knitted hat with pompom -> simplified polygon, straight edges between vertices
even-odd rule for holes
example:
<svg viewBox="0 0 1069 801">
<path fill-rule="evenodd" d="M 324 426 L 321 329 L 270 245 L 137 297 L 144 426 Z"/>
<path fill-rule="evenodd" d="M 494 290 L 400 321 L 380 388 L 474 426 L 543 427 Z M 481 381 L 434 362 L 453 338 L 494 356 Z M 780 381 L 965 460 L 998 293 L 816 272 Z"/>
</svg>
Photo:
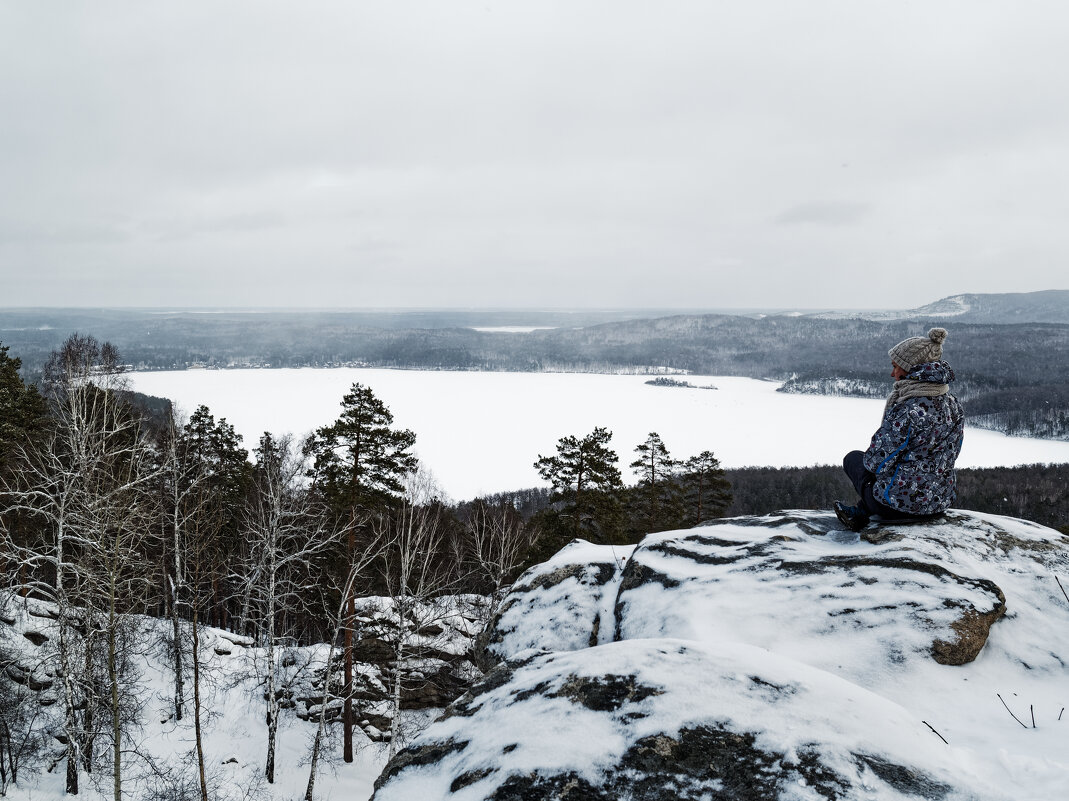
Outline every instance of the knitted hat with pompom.
<svg viewBox="0 0 1069 801">
<path fill-rule="evenodd" d="M 918 365 L 930 362 L 936 362 L 942 360 L 942 344 L 947 336 L 947 331 L 942 328 L 931 328 L 926 337 L 914 337 L 908 338 L 897 344 L 887 352 L 892 362 L 908 372 Z"/>
</svg>

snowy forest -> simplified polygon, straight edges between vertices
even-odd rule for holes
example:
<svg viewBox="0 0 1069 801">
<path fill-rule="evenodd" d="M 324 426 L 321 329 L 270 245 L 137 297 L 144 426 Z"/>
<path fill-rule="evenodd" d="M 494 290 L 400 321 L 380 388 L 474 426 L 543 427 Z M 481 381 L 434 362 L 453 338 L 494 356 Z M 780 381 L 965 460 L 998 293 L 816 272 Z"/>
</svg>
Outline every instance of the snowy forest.
<svg viewBox="0 0 1069 801">
<path fill-rule="evenodd" d="M 47 359 L 39 386 L 22 381 L 19 360 L 0 345 L 0 556 L 5 623 L 14 624 L 11 609 L 45 603 L 58 637 L 44 671 L 62 715 L 58 752 L 35 702 L 18 687 L 33 689 L 35 670 L 0 649 L 0 787 L 45 764 L 66 770 L 65 792 L 76 795 L 87 777 L 108 776 L 118 800 L 127 772 L 160 771 L 137 746 L 136 723 L 144 712 L 133 657 L 162 644 L 147 641 L 138 620 L 167 621 L 166 660 L 173 679 L 170 716 L 195 722 L 196 797 L 211 797 L 202 730 L 205 626 L 227 631 L 264 652 L 253 669 L 262 688 L 268 744 L 262 776 L 273 783 L 278 715 L 293 699 L 281 676 L 292 673 L 292 647 L 330 643 L 324 674 L 306 798 L 312 798 L 318 760 L 335 720 L 340 724 L 342 760 L 353 761 L 353 728 L 389 744 L 391 755 L 403 740 L 401 711 L 420 695 L 441 705 L 459 694 L 466 679 L 445 668 L 436 676 L 408 676 L 400 669 L 462 605 L 476 643 L 504 589 L 523 567 L 548 556 L 576 536 L 603 543 L 633 542 L 650 531 L 697 523 L 722 514 L 732 497 L 716 458 L 707 451 L 679 465 L 654 432 L 635 448 L 635 485 L 625 486 L 605 430 L 561 438 L 555 450 L 534 464 L 552 488 L 527 515 L 503 497 L 447 506 L 411 452 L 416 435 L 393 426 L 392 414 L 370 389 L 356 383 L 343 399 L 340 418 L 301 442 L 265 433 L 250 455 L 228 423 L 203 406 L 181 420 L 170 406 L 148 408 L 126 386 L 120 352 L 90 336 L 72 335 Z M 373 687 L 376 700 L 392 704 L 394 712 L 373 724 L 353 710 L 363 678 L 354 672 L 356 643 L 371 627 L 393 668 L 390 686 Z"/>
</svg>

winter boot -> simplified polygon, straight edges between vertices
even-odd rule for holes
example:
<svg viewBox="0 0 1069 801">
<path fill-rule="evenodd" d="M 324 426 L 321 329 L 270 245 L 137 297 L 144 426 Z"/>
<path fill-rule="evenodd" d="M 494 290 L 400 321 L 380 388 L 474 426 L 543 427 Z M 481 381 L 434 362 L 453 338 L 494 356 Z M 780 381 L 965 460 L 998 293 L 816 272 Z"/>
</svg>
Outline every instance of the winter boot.
<svg viewBox="0 0 1069 801">
<path fill-rule="evenodd" d="M 848 506 L 839 500 L 834 503 L 834 510 L 837 518 L 846 528 L 854 532 L 858 532 L 865 528 L 869 523 L 870 517 L 862 508 L 854 506 Z"/>
</svg>

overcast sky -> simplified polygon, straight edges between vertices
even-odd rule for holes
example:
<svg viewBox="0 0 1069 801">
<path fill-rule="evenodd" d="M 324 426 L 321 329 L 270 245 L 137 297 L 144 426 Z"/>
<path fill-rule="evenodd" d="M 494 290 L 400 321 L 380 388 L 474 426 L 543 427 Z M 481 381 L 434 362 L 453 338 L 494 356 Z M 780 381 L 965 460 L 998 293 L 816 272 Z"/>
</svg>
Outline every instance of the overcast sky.
<svg viewBox="0 0 1069 801">
<path fill-rule="evenodd" d="M 59 305 L 400 307 L 702 307 L 911 308 L 950 294 L 1069 288 L 1069 6 L 1066 2 L 751 0 L 627 0 L 236 2 L 217 0 L 51 2 L 0 0 L 0 306 Z"/>
</svg>

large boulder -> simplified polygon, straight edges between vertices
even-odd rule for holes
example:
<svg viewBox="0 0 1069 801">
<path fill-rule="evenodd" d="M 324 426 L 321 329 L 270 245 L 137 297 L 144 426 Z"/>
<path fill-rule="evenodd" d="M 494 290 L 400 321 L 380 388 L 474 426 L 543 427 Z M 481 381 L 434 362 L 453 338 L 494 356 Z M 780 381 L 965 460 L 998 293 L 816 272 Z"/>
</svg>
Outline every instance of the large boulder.
<svg viewBox="0 0 1069 801">
<path fill-rule="evenodd" d="M 958 665 L 973 661 L 986 641 L 991 625 L 1003 615 L 1007 604 L 1003 591 L 990 577 L 999 554 L 972 534 L 968 548 L 951 521 L 909 529 L 913 537 L 888 539 L 876 546 L 828 526 L 829 516 L 797 513 L 729 521 L 688 531 L 657 534 L 644 539 L 624 570 L 617 598 L 615 640 L 667 636 L 710 641 L 746 641 L 867 682 L 874 672 L 908 668 L 914 658 L 927 656 L 940 663 Z"/>
<path fill-rule="evenodd" d="M 520 800 L 563 799 L 949 799 L 1056 798 L 1069 786 L 1069 717 L 1060 713 L 1069 703 L 1069 606 L 1054 577 L 1069 576 L 1069 537 L 1039 526 L 998 516 L 953 512 L 934 522 L 885 526 L 859 535 L 841 530 L 830 513 L 791 511 L 651 535 L 630 553 L 579 542 L 520 577 L 495 624 L 491 649 L 503 662 L 385 768 L 375 800 L 420 798 Z"/>
<path fill-rule="evenodd" d="M 738 643 L 714 647 L 681 639 L 627 641 L 579 651 L 542 655 L 502 666 L 458 702 L 411 747 L 385 769 L 376 788 L 375 801 L 426 799 L 517 801 L 521 799 L 672 801 L 679 799 L 770 801 L 774 799 L 911 798 L 1001 798 L 982 794 L 983 784 L 969 773 L 970 758 L 941 743 L 904 708 L 823 671 Z"/>
</svg>

